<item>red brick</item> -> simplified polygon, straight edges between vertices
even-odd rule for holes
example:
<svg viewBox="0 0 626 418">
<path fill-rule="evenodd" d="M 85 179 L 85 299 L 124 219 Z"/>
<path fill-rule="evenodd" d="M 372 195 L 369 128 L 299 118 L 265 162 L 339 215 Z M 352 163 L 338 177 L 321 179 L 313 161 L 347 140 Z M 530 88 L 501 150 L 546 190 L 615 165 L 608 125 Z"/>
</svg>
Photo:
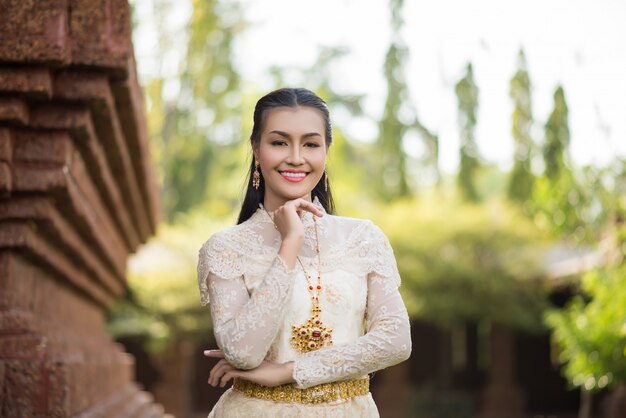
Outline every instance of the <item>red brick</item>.
<svg viewBox="0 0 626 418">
<path fill-rule="evenodd" d="M 41 100 L 48 99 L 52 96 L 52 80 L 49 69 L 43 68 L 18 67 L 16 68 L 0 68 L 0 91 L 15 93 L 20 93 L 29 99 Z"/>
<path fill-rule="evenodd" d="M 24 100 L 17 98 L 0 98 L 0 122 L 4 122 L 9 124 L 22 125 L 27 124 L 29 119 L 28 112 L 28 108 Z"/>
<path fill-rule="evenodd" d="M 0 336 L 8 334 L 20 334 L 28 332 L 33 332 L 37 330 L 35 324 L 35 318 L 32 313 L 21 309 L 12 309 L 4 311 L 0 311 Z"/>
<path fill-rule="evenodd" d="M 4 162 L 0 162 L 0 196 L 8 196 L 12 189 L 12 177 L 10 167 L 8 163 Z"/>
<path fill-rule="evenodd" d="M 68 138 L 67 134 L 60 132 L 50 132 L 20 131 L 15 135 L 15 139 L 13 153 L 13 160 L 16 162 L 36 162 L 49 163 L 57 165 L 67 163 L 70 159 L 71 152 L 69 142 L 63 141 L 63 139 Z"/>
<path fill-rule="evenodd" d="M 70 25 L 72 36 L 73 63 L 83 65 L 108 68 L 121 77 L 125 77 L 126 65 L 131 47 L 130 40 L 131 27 L 129 7 L 127 1 L 97 0 L 70 0 L 72 9 Z"/>
<path fill-rule="evenodd" d="M 0 61 L 26 63 L 46 63 L 54 65 L 69 64 L 71 53 L 68 43 L 68 24 L 67 19 L 68 5 L 66 0 L 3 0 L 0 11 L 2 16 L 3 23 L 0 27 Z"/>
<path fill-rule="evenodd" d="M 3 412 L 9 417 L 18 417 L 22 418 L 46 416 L 46 406 L 43 401 L 44 376 L 41 373 L 41 367 L 39 361 L 30 361 L 10 360 L 5 362 L 6 366 L 5 376 L 6 380 L 6 396 L 3 407 Z"/>
<path fill-rule="evenodd" d="M 12 152 L 11 131 L 7 128 L 0 128 L 0 161 L 5 161 L 10 162 L 12 158 Z"/>
</svg>

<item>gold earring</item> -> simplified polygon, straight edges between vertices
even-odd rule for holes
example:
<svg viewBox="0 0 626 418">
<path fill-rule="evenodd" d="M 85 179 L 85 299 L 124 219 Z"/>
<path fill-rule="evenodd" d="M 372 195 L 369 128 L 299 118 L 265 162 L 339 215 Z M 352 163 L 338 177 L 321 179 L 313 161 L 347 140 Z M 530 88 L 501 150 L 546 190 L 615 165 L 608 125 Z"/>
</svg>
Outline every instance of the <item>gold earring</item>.
<svg viewBox="0 0 626 418">
<path fill-rule="evenodd" d="M 326 193 L 328 190 L 328 175 L 326 170 L 325 168 L 324 175 L 324 186 Z"/>
<path fill-rule="evenodd" d="M 257 190 L 258 190 L 260 183 L 260 174 L 258 170 L 259 164 L 259 162 L 255 160 L 255 168 L 253 174 L 253 187 Z"/>
</svg>

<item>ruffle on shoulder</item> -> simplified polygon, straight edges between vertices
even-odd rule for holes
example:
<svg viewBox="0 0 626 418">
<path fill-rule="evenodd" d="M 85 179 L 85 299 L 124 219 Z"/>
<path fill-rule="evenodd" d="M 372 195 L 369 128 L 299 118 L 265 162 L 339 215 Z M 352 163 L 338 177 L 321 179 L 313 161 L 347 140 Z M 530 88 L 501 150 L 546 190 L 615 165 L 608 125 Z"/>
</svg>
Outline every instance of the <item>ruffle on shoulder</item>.
<svg viewBox="0 0 626 418">
<path fill-rule="evenodd" d="M 370 220 L 364 220 L 365 224 L 357 240 L 358 245 L 356 247 L 361 262 L 359 263 L 367 274 L 374 273 L 378 279 L 383 280 L 387 286 L 396 288 L 400 286 L 401 280 L 392 246 L 382 229 Z"/>
<path fill-rule="evenodd" d="M 209 302 L 208 279 L 209 271 L 223 279 L 233 279 L 238 278 L 245 274 L 250 275 L 261 275 L 267 267 L 267 260 L 273 258 L 271 253 L 263 245 L 250 242 L 250 236 L 246 243 L 242 238 L 242 231 L 224 230 L 213 235 L 203 244 L 199 251 L 197 269 L 197 274 L 201 304 L 206 306 Z"/>
</svg>

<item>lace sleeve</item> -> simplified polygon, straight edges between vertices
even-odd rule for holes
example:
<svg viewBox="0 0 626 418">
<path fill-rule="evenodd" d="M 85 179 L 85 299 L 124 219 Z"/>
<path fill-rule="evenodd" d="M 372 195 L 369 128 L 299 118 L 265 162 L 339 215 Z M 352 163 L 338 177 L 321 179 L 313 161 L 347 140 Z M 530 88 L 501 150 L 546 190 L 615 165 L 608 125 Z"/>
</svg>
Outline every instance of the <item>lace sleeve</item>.
<svg viewBox="0 0 626 418">
<path fill-rule="evenodd" d="M 242 256 L 232 253 L 223 246 L 219 245 L 212 249 L 213 244 L 208 244 L 207 248 L 201 249 L 198 270 L 201 292 L 204 283 L 206 294 L 205 301 L 211 300 L 211 314 L 216 342 L 230 364 L 240 369 L 251 369 L 260 365 L 277 333 L 293 288 L 294 277 L 297 271 L 296 267 L 291 270 L 277 253 L 259 286 L 249 294 L 240 271 L 242 261 L 235 261 L 233 257 L 242 258 Z M 220 267 L 220 262 L 227 262 L 231 268 Z M 224 260 L 219 258 L 228 256 L 232 258 Z"/>
<path fill-rule="evenodd" d="M 400 279 L 392 249 L 387 238 L 379 227 L 372 223 L 368 233 L 368 237 L 360 253 L 366 257 L 370 272 L 368 273 L 367 328 L 366 334 L 349 344 L 324 348 L 304 354 L 295 360 L 293 376 L 298 388 L 305 388 L 327 382 L 350 379 L 400 363 L 409 357 L 411 350 L 410 326 L 407 312 L 398 289 Z"/>
</svg>

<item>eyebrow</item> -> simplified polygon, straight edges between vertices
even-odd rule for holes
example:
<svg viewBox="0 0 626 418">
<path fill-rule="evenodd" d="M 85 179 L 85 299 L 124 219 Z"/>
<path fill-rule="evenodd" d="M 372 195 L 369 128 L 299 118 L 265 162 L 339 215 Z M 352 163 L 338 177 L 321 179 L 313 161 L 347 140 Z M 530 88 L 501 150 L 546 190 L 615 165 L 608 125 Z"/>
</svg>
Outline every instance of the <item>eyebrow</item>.
<svg viewBox="0 0 626 418">
<path fill-rule="evenodd" d="M 274 133 L 287 138 L 291 139 L 291 135 L 283 131 L 275 130 L 272 131 L 268 133 L 270 134 Z M 321 139 L 321 135 L 319 133 L 315 132 L 310 132 L 303 135 L 302 136 L 303 138 L 307 138 L 315 136 L 319 136 Z"/>
</svg>

